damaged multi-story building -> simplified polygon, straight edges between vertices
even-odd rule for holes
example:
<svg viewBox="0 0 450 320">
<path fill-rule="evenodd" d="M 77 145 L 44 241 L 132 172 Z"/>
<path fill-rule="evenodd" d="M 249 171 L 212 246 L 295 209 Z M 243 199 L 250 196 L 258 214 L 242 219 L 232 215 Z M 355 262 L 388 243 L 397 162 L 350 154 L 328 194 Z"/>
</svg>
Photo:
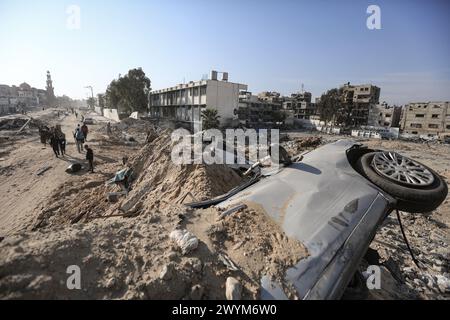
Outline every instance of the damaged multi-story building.
<svg viewBox="0 0 450 320">
<path fill-rule="evenodd" d="M 406 105 L 403 111 L 401 122 L 401 128 L 403 133 L 420 137 L 434 138 L 444 140 L 450 140 L 450 102 L 416 102 Z"/>
<path fill-rule="evenodd" d="M 356 85 L 351 85 L 349 82 L 340 88 L 341 94 L 341 102 L 346 105 L 351 105 L 351 113 L 350 115 L 353 126 L 366 125 L 368 124 L 370 108 L 374 105 L 379 104 L 380 93 L 381 91 L 379 87 L 370 84 Z"/>
<path fill-rule="evenodd" d="M 249 92 L 241 92 L 239 99 L 239 107 L 237 111 L 237 115 L 239 122 L 239 124 L 248 127 L 271 127 L 276 126 L 278 122 L 283 122 L 286 117 L 285 113 L 282 109 L 282 99 L 280 94 L 275 92 L 263 92 L 256 96 Z"/>
<path fill-rule="evenodd" d="M 386 103 L 376 104 L 370 106 L 368 117 L 367 125 L 375 127 L 393 127 L 395 128 L 399 127 L 402 110 L 402 108 L 398 106 L 391 106 Z"/>
<path fill-rule="evenodd" d="M 283 109 L 288 110 L 292 110 L 293 116 L 296 119 L 302 119 L 309 120 L 312 116 L 316 115 L 316 104 L 312 102 L 312 94 L 309 92 L 303 91 L 301 92 L 292 94 L 292 95 L 284 100 L 283 105 Z"/>
</svg>

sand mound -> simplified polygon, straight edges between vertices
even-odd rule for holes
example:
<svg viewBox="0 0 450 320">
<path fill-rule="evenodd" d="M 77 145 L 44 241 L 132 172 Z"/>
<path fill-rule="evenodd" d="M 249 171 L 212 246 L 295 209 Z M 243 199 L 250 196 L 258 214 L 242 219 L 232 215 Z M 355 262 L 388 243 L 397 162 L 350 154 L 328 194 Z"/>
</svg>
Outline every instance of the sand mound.
<svg viewBox="0 0 450 320">
<path fill-rule="evenodd" d="M 104 186 L 105 178 L 102 174 L 91 175 L 89 179 L 82 177 L 74 181 L 61 186 L 61 189 L 54 193 L 49 201 L 44 203 L 36 221 L 35 228 L 53 225 L 59 225 L 94 219 L 98 217 L 122 214 L 130 212 L 135 215 L 161 211 L 195 200 L 203 200 L 223 194 L 241 183 L 242 179 L 235 171 L 224 165 L 175 165 L 171 159 L 172 144 L 170 138 L 170 131 L 166 130 L 155 136 L 153 141 L 143 146 L 140 150 L 130 157 L 128 165 L 134 170 L 134 179 L 131 190 L 126 198 L 122 197 L 118 203 L 112 204 L 106 200 L 108 192 L 116 192 L 121 189 L 116 186 Z M 103 166 L 103 171 L 109 171 L 111 176 L 119 169 L 116 165 L 111 164 Z"/>
</svg>

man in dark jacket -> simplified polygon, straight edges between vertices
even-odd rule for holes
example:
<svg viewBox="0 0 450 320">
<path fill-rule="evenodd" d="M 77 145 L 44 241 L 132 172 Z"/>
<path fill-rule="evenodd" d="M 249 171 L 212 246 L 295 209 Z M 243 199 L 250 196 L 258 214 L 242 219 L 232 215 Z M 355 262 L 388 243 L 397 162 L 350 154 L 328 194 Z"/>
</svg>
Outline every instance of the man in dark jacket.
<svg viewBox="0 0 450 320">
<path fill-rule="evenodd" d="M 59 152 L 60 144 L 56 130 L 53 130 L 50 140 L 50 145 L 51 145 L 54 152 L 57 158 L 60 154 L 60 150 Z"/>
<path fill-rule="evenodd" d="M 94 173 L 93 161 L 94 157 L 93 150 L 87 145 L 85 145 L 86 153 L 86 160 L 88 160 L 91 172 Z"/>
<path fill-rule="evenodd" d="M 82 130 L 84 137 L 84 139 L 87 143 L 88 128 L 86 124 L 84 122 L 83 125 L 81 127 L 81 132 Z"/>
<path fill-rule="evenodd" d="M 65 134 L 61 132 L 60 131 L 59 138 L 60 150 L 63 157 L 65 155 L 66 139 Z"/>
</svg>

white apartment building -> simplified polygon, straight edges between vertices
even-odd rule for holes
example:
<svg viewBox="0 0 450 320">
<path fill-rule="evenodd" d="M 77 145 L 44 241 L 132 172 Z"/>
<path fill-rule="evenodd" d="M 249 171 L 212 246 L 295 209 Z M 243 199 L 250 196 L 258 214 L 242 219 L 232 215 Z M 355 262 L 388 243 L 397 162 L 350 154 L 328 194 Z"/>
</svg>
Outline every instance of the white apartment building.
<svg viewBox="0 0 450 320">
<path fill-rule="evenodd" d="M 221 126 L 230 126 L 236 115 L 239 105 L 239 96 L 241 91 L 247 91 L 248 86 L 244 84 L 234 83 L 228 81 L 228 73 L 223 73 L 222 80 L 218 80 L 216 71 L 212 71 L 210 79 L 190 82 L 185 84 L 180 84 L 176 86 L 158 90 L 151 91 L 149 95 L 149 116 L 154 117 L 183 122 L 187 122 L 192 124 L 201 120 L 201 112 L 208 108 L 217 110 L 220 117 L 220 122 Z"/>
</svg>

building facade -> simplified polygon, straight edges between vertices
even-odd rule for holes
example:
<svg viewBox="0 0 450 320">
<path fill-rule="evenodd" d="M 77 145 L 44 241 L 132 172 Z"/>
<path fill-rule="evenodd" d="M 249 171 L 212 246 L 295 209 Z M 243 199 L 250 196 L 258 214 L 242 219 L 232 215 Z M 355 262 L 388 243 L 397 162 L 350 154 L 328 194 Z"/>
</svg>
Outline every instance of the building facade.
<svg viewBox="0 0 450 320">
<path fill-rule="evenodd" d="M 450 139 L 450 102 L 416 102 L 409 104 L 404 108 L 401 121 L 401 128 L 406 134 L 431 138 L 438 138 L 444 140 Z"/>
<path fill-rule="evenodd" d="M 221 126 L 227 126 L 231 125 L 239 107 L 239 96 L 242 91 L 246 91 L 248 87 L 244 84 L 229 82 L 227 73 L 223 73 L 222 81 L 217 79 L 217 72 L 213 71 L 210 79 L 197 81 L 192 81 L 186 84 L 180 84 L 176 86 L 149 92 L 149 115 L 153 117 L 176 121 L 185 122 L 191 124 L 201 121 L 201 112 L 208 108 L 217 110 Z"/>
<path fill-rule="evenodd" d="M 49 96 L 55 99 L 50 73 L 48 71 L 47 76 L 47 90 L 39 89 L 35 88 L 24 82 L 18 86 L 0 85 L 0 114 L 3 114 L 19 112 L 26 108 L 45 106 L 49 106 Z"/>
<path fill-rule="evenodd" d="M 370 110 L 373 105 L 379 104 L 380 93 L 381 91 L 379 87 L 370 84 L 354 85 L 347 83 L 340 88 L 341 94 L 341 101 L 343 104 L 352 105 L 351 118 L 354 126 L 364 125 L 368 125 L 369 113 Z"/>
<path fill-rule="evenodd" d="M 285 118 L 279 94 L 273 96 L 273 93 L 269 93 L 271 97 L 267 96 L 267 91 L 256 96 L 249 92 L 241 92 L 239 99 L 239 107 L 237 113 L 239 124 L 253 128 L 262 128 L 273 127 L 277 125 L 277 122 L 281 122 Z"/>
<path fill-rule="evenodd" d="M 312 94 L 309 92 L 298 92 L 300 93 L 295 93 L 290 96 L 292 97 L 286 97 L 283 102 L 283 109 L 287 110 L 291 110 L 293 118 L 298 119 L 304 119 L 308 120 L 312 116 L 316 115 L 316 104 L 311 102 L 312 100 Z"/>
<path fill-rule="evenodd" d="M 376 104 L 370 106 L 367 125 L 375 127 L 399 127 L 400 123 L 401 114 L 402 108 L 397 106 L 390 106 L 384 103 L 385 104 Z"/>
</svg>

